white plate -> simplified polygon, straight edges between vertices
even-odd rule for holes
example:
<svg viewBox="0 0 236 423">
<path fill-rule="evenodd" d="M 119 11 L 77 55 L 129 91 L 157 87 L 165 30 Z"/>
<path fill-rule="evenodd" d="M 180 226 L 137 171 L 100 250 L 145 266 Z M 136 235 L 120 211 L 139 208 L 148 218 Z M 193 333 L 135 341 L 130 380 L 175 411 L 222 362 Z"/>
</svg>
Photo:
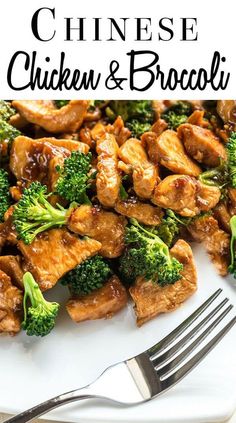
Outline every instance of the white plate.
<svg viewBox="0 0 236 423">
<path fill-rule="evenodd" d="M 23 333 L 13 338 L 3 336 L 0 339 L 0 411 L 11 413 L 19 412 L 53 396 L 85 385 L 97 377 L 107 366 L 141 352 L 159 340 L 184 319 L 211 294 L 219 287 L 223 288 L 225 295 L 229 296 L 232 303 L 236 304 L 236 291 L 231 278 L 227 279 L 219 277 L 205 253 L 199 246 L 194 246 L 194 253 L 198 268 L 199 290 L 181 308 L 174 312 L 156 318 L 139 329 L 135 325 L 135 320 L 131 306 L 110 320 L 87 322 L 77 325 L 70 321 L 65 312 L 61 312 L 56 329 L 49 336 L 42 339 L 29 338 Z M 141 423 L 164 423 L 221 422 L 230 416 L 236 408 L 236 328 L 233 328 L 203 362 L 176 386 L 163 395 L 146 404 L 128 409 L 123 409 L 93 402 L 83 402 L 67 406 L 50 413 L 46 418 L 69 422 L 92 423 Z M 57 299 L 65 297 L 65 289 L 61 287 L 56 290 Z"/>
</svg>

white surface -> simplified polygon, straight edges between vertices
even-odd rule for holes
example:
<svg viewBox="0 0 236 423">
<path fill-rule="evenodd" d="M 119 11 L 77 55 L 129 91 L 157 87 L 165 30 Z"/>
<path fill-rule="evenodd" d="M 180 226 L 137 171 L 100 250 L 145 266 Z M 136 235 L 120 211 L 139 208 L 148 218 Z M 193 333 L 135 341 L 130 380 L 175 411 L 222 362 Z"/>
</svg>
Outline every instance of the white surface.
<svg viewBox="0 0 236 423">
<path fill-rule="evenodd" d="M 223 288 L 224 294 L 230 297 L 231 302 L 236 303 L 236 292 L 231 280 L 220 278 L 200 247 L 195 247 L 194 252 L 198 265 L 199 291 L 179 309 L 172 313 L 161 316 L 148 323 L 139 329 L 135 325 L 134 315 L 131 306 L 110 320 L 104 321 L 88 322 L 77 325 L 71 322 L 65 312 L 61 312 L 56 330 L 48 337 L 41 339 L 27 338 L 24 333 L 14 338 L 2 337 L 0 353 L 0 372 L 1 376 L 0 393 L 0 411 L 14 414 L 60 393 L 80 387 L 92 381 L 104 368 L 113 363 L 137 354 L 159 340 L 184 319 L 213 292 L 219 287 Z M 49 414 L 51 419 L 69 422 L 92 423 L 134 422 L 159 423 L 223 422 L 232 415 L 236 406 L 236 392 L 235 388 L 236 372 L 235 360 L 236 340 L 236 327 L 231 331 L 197 368 L 167 393 L 144 405 L 128 409 L 117 408 L 86 402 L 70 405 Z M 64 288 L 57 292 L 58 297 L 63 298 Z"/>
</svg>

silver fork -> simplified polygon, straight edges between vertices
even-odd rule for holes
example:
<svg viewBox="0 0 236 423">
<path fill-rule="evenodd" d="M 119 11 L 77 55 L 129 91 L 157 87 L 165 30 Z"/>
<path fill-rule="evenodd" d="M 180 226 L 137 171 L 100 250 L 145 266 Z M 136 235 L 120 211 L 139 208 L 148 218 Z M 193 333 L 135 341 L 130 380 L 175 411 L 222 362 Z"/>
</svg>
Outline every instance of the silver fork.
<svg viewBox="0 0 236 423">
<path fill-rule="evenodd" d="M 178 382 L 194 368 L 215 346 L 232 327 L 236 321 L 236 315 L 212 338 L 193 354 L 194 350 L 201 345 L 204 339 L 210 334 L 232 309 L 232 305 L 224 307 L 229 300 L 226 298 L 222 301 L 197 324 L 187 334 L 185 330 L 189 328 L 220 294 L 223 290 L 219 289 L 211 296 L 192 314 L 168 335 L 155 345 L 144 352 L 134 357 L 107 368 L 95 382 L 82 388 L 60 395 L 36 406 L 4 422 L 7 423 L 23 423 L 28 422 L 58 407 L 75 401 L 96 398 L 110 401 L 123 406 L 129 406 L 141 404 L 153 398 L 169 389 Z M 190 354 L 191 357 L 186 361 Z"/>
</svg>

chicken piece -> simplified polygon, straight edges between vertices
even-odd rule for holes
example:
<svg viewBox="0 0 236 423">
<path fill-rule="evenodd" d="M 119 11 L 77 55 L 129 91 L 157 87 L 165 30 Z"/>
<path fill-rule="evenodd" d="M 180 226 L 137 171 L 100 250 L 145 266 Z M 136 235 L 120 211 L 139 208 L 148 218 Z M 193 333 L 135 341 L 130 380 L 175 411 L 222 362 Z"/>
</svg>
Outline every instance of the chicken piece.
<svg viewBox="0 0 236 423">
<path fill-rule="evenodd" d="M 228 273 L 228 267 L 230 263 L 230 253 L 229 255 L 230 247 L 230 235 L 222 230 L 220 229 L 215 232 L 208 238 L 203 242 L 209 255 L 211 260 L 215 266 L 220 276 L 226 276 Z"/>
<path fill-rule="evenodd" d="M 152 102 L 152 106 L 155 112 L 156 117 L 157 119 L 161 117 L 160 116 L 166 109 L 166 108 L 170 107 L 170 105 L 174 102 L 167 100 L 153 100 Z"/>
<path fill-rule="evenodd" d="M 89 103 L 87 100 L 72 100 L 65 106 L 59 109 L 56 108 L 53 101 L 43 100 L 15 100 L 11 103 L 23 117 L 29 122 L 36 124 L 43 128 L 47 131 L 53 133 L 70 132 L 74 132 L 81 126 L 86 114 Z"/>
<path fill-rule="evenodd" d="M 223 202 L 219 202 L 221 203 L 218 203 L 214 210 L 214 217 L 217 219 L 221 226 L 225 231 L 230 233 L 231 232 L 230 227 L 230 221 L 231 215 L 228 209 L 226 204 Z"/>
<path fill-rule="evenodd" d="M 101 243 L 92 239 L 80 239 L 70 233 L 65 229 L 52 229 L 39 235 L 30 245 L 25 245 L 22 240 L 18 242 L 18 247 L 24 257 L 23 267 L 25 271 L 30 271 L 37 281 L 42 291 L 52 288 L 57 282 L 65 274 L 81 263 L 81 262 L 94 255 L 101 249 Z"/>
<path fill-rule="evenodd" d="M 224 122 L 234 126 L 236 125 L 236 100 L 218 100 L 217 103 L 217 111 L 219 115 Z"/>
<path fill-rule="evenodd" d="M 159 118 L 161 119 L 159 119 L 153 124 L 151 128 L 151 132 L 155 132 L 157 136 L 160 136 L 162 132 L 164 132 L 168 127 L 168 126 L 167 122 L 163 119 Z"/>
<path fill-rule="evenodd" d="M 192 176 L 198 176 L 201 172 L 200 167 L 191 159 L 187 155 L 182 144 L 175 131 L 169 130 L 165 130 L 159 137 L 152 132 L 148 132 L 143 135 L 141 139 L 146 144 L 148 153 L 150 160 L 154 163 L 159 163 L 163 166 L 175 173 L 184 174 Z"/>
<path fill-rule="evenodd" d="M 172 311 L 176 309 L 196 291 L 197 287 L 197 274 L 192 251 L 189 245 L 184 240 L 179 239 L 170 251 L 172 256 L 176 258 L 179 262 L 183 264 L 183 269 L 181 273 L 182 278 L 173 284 L 170 284 L 163 287 L 151 281 L 152 280 L 147 281 L 142 277 L 138 277 L 134 285 L 129 290 L 132 298 L 135 303 L 135 307 L 134 307 L 137 319 L 137 324 L 139 327 L 144 323 L 161 313 Z"/>
<path fill-rule="evenodd" d="M 102 288 L 96 290 L 85 296 L 81 297 L 77 297 L 70 299 L 67 303 L 66 307 L 71 319 L 78 323 L 87 320 L 92 320 L 112 317 L 116 313 L 126 306 L 127 302 L 127 294 L 126 290 L 119 280 L 117 276 L 114 275 L 106 282 Z"/>
<path fill-rule="evenodd" d="M 8 334 L 13 335 L 19 332 L 21 328 L 20 312 L 22 308 L 23 297 L 22 292 L 16 287 L 12 285 L 10 277 L 0 270 L 0 333 L 4 332 Z"/>
<path fill-rule="evenodd" d="M 27 124 L 28 126 L 28 121 L 22 116 L 18 113 L 16 113 L 16 114 L 10 117 L 9 121 L 10 125 L 14 126 L 15 128 L 20 129 L 24 128 Z"/>
<path fill-rule="evenodd" d="M 32 177 L 36 178 L 37 174 L 44 173 L 48 166 L 49 161 L 56 156 L 65 157 L 69 156 L 71 151 L 79 150 L 85 153 L 89 150 L 85 144 L 70 140 L 57 140 L 54 138 L 45 138 L 34 140 L 24 136 L 19 136 L 14 140 L 11 151 L 10 163 L 10 167 L 17 179 L 32 179 Z"/>
<path fill-rule="evenodd" d="M 58 173 L 54 167 L 58 164 L 63 164 L 65 158 L 70 156 L 71 152 L 77 150 L 87 154 L 89 148 L 86 144 L 71 140 L 67 140 L 51 138 L 45 138 L 34 140 L 24 136 L 19 136 L 14 141 L 12 145 L 10 160 L 10 168 L 11 170 L 18 180 L 35 181 L 35 180 L 48 184 L 49 190 L 53 188 L 58 177 Z M 48 182 L 48 176 L 50 179 Z"/>
<path fill-rule="evenodd" d="M 137 195 L 142 198 L 150 199 L 156 184 L 160 179 L 158 173 L 158 168 L 152 163 L 148 160 L 147 155 L 142 145 L 140 140 L 134 138 L 130 138 L 120 147 L 119 152 L 119 156 L 124 163 L 132 166 L 133 172 L 133 179 L 134 189 Z"/>
<path fill-rule="evenodd" d="M 118 199 L 119 195 L 121 180 L 120 172 L 118 168 L 118 152 L 119 148 L 114 135 L 106 133 L 101 137 L 97 140 L 96 149 L 98 156 L 96 183 L 97 192 L 97 196 L 101 204 L 107 207 L 113 207 Z"/>
<path fill-rule="evenodd" d="M 9 191 L 10 191 L 11 196 L 14 201 L 17 202 L 19 201 L 22 195 L 23 190 L 22 183 L 19 181 L 16 186 L 14 186 L 10 187 Z"/>
<path fill-rule="evenodd" d="M 90 131 L 92 139 L 95 141 L 99 140 L 102 136 L 104 136 L 106 132 L 106 128 L 105 127 L 102 123 L 98 122 Z"/>
<path fill-rule="evenodd" d="M 43 143 L 49 143 L 56 147 L 66 149 L 64 150 L 69 150 L 70 152 L 75 151 L 79 151 L 84 154 L 87 154 L 89 151 L 89 146 L 83 142 L 78 141 L 73 139 L 68 139 L 70 138 L 65 139 L 61 138 L 59 139 L 52 137 L 43 137 L 45 138 L 40 138 L 36 141 Z"/>
<path fill-rule="evenodd" d="M 20 256 L 13 256 L 9 255 L 7 256 L 0 256 L 0 270 L 7 274 L 11 279 L 14 285 L 15 285 L 21 289 L 23 289 L 23 275 L 24 273 L 22 269 L 21 258 Z"/>
<path fill-rule="evenodd" d="M 197 242 L 203 242 L 219 229 L 219 226 L 217 221 L 213 216 L 203 215 L 196 219 L 194 219 L 192 223 L 188 225 L 187 229 L 191 235 L 192 239 Z"/>
<path fill-rule="evenodd" d="M 127 200 L 120 200 L 116 202 L 115 208 L 116 212 L 127 217 L 137 219 L 141 223 L 147 225 L 155 226 L 160 224 L 164 213 L 159 207 L 155 207 L 150 204 L 144 203 L 140 201 L 135 198 L 130 198 Z"/>
<path fill-rule="evenodd" d="M 216 267 L 218 272 L 221 276 L 227 275 L 228 271 L 228 267 L 230 259 L 230 235 L 220 229 L 217 220 L 212 216 L 202 216 L 192 222 L 187 228 L 193 239 L 198 242 L 203 242 L 207 252 L 209 255 L 213 263 Z"/>
<path fill-rule="evenodd" d="M 221 193 L 217 187 L 205 185 L 194 178 L 187 175 L 170 175 L 160 182 L 155 189 L 152 202 L 160 207 L 166 208 L 170 208 L 183 216 L 192 217 L 198 214 L 202 211 L 208 211 L 217 205 L 220 199 Z"/>
<path fill-rule="evenodd" d="M 126 140 L 130 138 L 131 135 L 131 131 L 127 128 L 125 127 L 124 122 L 121 116 L 118 116 L 114 123 L 111 125 L 107 125 L 105 129 L 106 129 L 107 132 L 112 134 L 114 135 L 119 146 L 121 146 Z"/>
<path fill-rule="evenodd" d="M 187 122 L 188 123 L 194 125 L 200 126 L 204 128 L 210 127 L 209 126 L 209 121 L 205 119 L 204 118 L 204 114 L 205 114 L 204 110 L 196 110 L 188 117 Z"/>
<path fill-rule="evenodd" d="M 14 225 L 12 221 L 12 217 L 10 215 L 7 220 L 4 223 L 0 224 L 0 252 L 5 245 L 9 245 L 14 246 L 17 244 L 17 236 Z M 10 207 L 10 209 L 8 209 L 8 211 L 13 210 L 13 207 Z"/>
<path fill-rule="evenodd" d="M 204 164 L 210 167 L 215 167 L 219 165 L 221 159 L 226 160 L 227 156 L 225 148 L 221 143 L 219 139 L 211 130 L 200 127 L 189 123 L 186 123 L 179 126 L 177 131 L 178 135 L 183 141 L 185 147 L 188 154 L 192 157 L 199 162 Z"/>
<path fill-rule="evenodd" d="M 229 202 L 229 209 L 231 216 L 235 215 L 236 213 L 236 189 L 234 188 L 228 188 L 228 196 L 230 201 Z"/>
<path fill-rule="evenodd" d="M 98 241 L 102 244 L 100 254 L 105 257 L 112 258 L 119 257 L 122 253 L 124 246 L 125 227 L 128 221 L 124 217 L 112 212 L 103 210 L 99 208 L 86 205 L 82 205 L 75 209 L 70 216 L 68 223 L 68 228 L 73 232 L 77 233 L 82 236 L 86 235 Z"/>
<path fill-rule="evenodd" d="M 102 116 L 102 112 L 101 111 L 98 107 L 95 107 L 95 109 L 91 111 L 90 108 L 87 110 L 84 120 L 87 122 L 94 122 L 100 120 Z"/>
</svg>

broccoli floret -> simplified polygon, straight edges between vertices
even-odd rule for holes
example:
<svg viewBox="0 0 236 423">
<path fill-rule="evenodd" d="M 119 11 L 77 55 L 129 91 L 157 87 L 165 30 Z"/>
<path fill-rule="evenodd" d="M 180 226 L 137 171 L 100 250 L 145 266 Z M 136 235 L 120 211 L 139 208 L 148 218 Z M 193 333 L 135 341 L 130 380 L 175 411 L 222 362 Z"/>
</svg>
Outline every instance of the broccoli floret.
<svg viewBox="0 0 236 423">
<path fill-rule="evenodd" d="M 126 123 L 126 127 L 131 131 L 132 136 L 138 138 L 144 133 L 150 131 L 151 127 L 151 123 L 145 122 L 141 122 L 136 119 L 132 119 L 131 121 Z"/>
<path fill-rule="evenodd" d="M 26 272 L 23 277 L 24 291 L 25 289 L 24 296 L 23 304 L 24 312 L 24 320 L 22 324 L 22 328 L 27 331 L 26 332 L 28 336 L 45 336 L 49 334 L 54 327 L 56 318 L 58 314 L 59 304 L 55 302 L 49 302 L 45 300 L 40 289 L 38 285 L 34 279 L 31 273 Z M 28 299 L 30 302 L 30 306 L 27 305 Z"/>
<path fill-rule="evenodd" d="M 167 122 L 168 126 L 169 129 L 174 130 L 178 128 L 179 126 L 187 121 L 188 117 L 187 115 L 178 115 L 173 111 L 169 111 L 171 112 L 166 112 L 166 113 L 162 115 L 162 119 L 163 119 Z"/>
<path fill-rule="evenodd" d="M 154 234 L 155 232 L 165 243 L 169 248 L 173 243 L 173 241 L 178 234 L 181 228 L 181 226 L 186 226 L 190 223 L 191 219 L 192 218 L 188 218 L 177 216 L 172 210 L 168 209 L 166 211 L 166 216 L 162 220 L 161 224 L 157 226 L 154 230 Z"/>
<path fill-rule="evenodd" d="M 228 143 L 226 144 L 227 154 L 227 161 L 221 160 L 219 167 L 209 169 L 199 175 L 199 180 L 203 183 L 207 185 L 214 186 L 218 187 L 222 192 L 222 196 L 225 197 L 226 193 L 226 188 L 229 186 L 236 188 L 236 132 L 231 132 Z"/>
<path fill-rule="evenodd" d="M 143 133 L 150 130 L 150 128 L 154 121 L 155 114 L 152 106 L 152 102 L 148 100 L 129 101 L 119 100 L 119 101 L 115 100 L 110 102 L 108 106 L 105 110 L 108 118 L 113 121 L 115 120 L 117 116 L 121 116 L 126 125 L 131 131 L 133 136 L 139 137 Z"/>
<path fill-rule="evenodd" d="M 56 106 L 56 107 L 60 109 L 61 108 L 65 106 L 69 103 L 69 100 L 56 100 L 54 101 Z"/>
<path fill-rule="evenodd" d="M 229 139 L 229 140 L 226 146 L 227 150 L 228 158 L 228 165 L 230 182 L 230 186 L 234 188 L 236 188 L 236 132 L 231 132 Z"/>
<path fill-rule="evenodd" d="M 56 193 L 70 202 L 75 201 L 80 204 L 91 204 L 86 192 L 89 187 L 90 187 L 89 180 L 90 179 L 89 172 L 91 168 L 91 162 L 92 156 L 91 152 L 86 155 L 78 151 L 72 151 L 71 156 L 65 159 L 63 167 L 58 167 L 56 168 L 60 175 L 55 188 Z"/>
<path fill-rule="evenodd" d="M 209 169 L 200 174 L 198 178 L 203 184 L 211 186 L 215 186 L 222 190 L 223 189 L 228 185 L 229 181 L 229 175 L 227 162 L 222 160 L 219 166 L 214 168 Z"/>
<path fill-rule="evenodd" d="M 236 278 L 236 249 L 235 245 L 236 237 L 236 215 L 235 215 L 230 218 L 231 237 L 230 248 L 231 258 L 231 262 L 228 268 L 228 270 L 232 275 L 233 273 L 234 278 Z"/>
<path fill-rule="evenodd" d="M 9 156 L 9 154 L 12 142 L 17 136 L 21 135 L 21 132 L 17 129 L 15 128 L 7 122 L 0 118 L 0 161 L 3 162 L 8 160 Z"/>
<path fill-rule="evenodd" d="M 152 231 L 145 228 L 138 223 L 136 219 L 130 219 L 130 225 L 126 229 L 126 236 L 125 240 L 128 247 L 120 260 L 120 272 L 126 281 L 130 283 L 134 282 L 137 276 L 143 276 L 146 280 L 150 280 L 163 286 L 167 284 L 173 284 L 182 277 L 180 273 L 184 266 L 179 261 L 172 257 L 171 257 L 168 246 L 155 234 Z"/>
<path fill-rule="evenodd" d="M 98 255 L 96 255 L 86 260 L 69 272 L 62 278 L 61 283 L 68 286 L 72 294 L 82 296 L 88 294 L 94 290 L 102 287 L 112 273 L 111 269 L 105 259 Z"/>
<path fill-rule="evenodd" d="M 108 100 L 90 100 L 89 105 L 89 111 L 93 111 L 97 108 L 101 109 L 107 106 L 109 102 Z"/>
<path fill-rule="evenodd" d="M 39 233 L 54 227 L 60 227 L 66 224 L 72 210 L 75 205 L 71 204 L 70 208 L 66 209 L 61 206 L 54 207 L 49 203 L 47 199 L 50 194 L 47 194 L 47 187 L 37 182 L 33 182 L 30 187 L 24 190 L 21 198 L 14 208 L 13 219 L 18 236 L 18 238 L 23 240 L 25 244 L 30 244 Z"/>
<path fill-rule="evenodd" d="M 8 179 L 8 174 L 5 170 L 1 169 L 0 170 L 0 221 L 1 223 L 4 219 L 4 215 L 5 213 L 8 209 L 10 205 L 10 195 L 9 191 L 10 185 Z"/>
<path fill-rule="evenodd" d="M 161 116 L 161 118 L 165 120 L 168 124 L 168 128 L 174 130 L 178 128 L 178 126 L 186 122 L 188 118 L 188 117 L 192 112 L 192 107 L 190 103 L 180 101 L 169 107 Z"/>
<path fill-rule="evenodd" d="M 0 142 L 3 141 L 7 140 L 10 142 L 14 140 L 17 136 L 21 135 L 21 132 L 17 129 L 8 123 L 3 120 L 0 119 Z"/>
<path fill-rule="evenodd" d="M 8 121 L 12 115 L 16 114 L 16 113 L 15 109 L 11 107 L 10 103 L 7 102 L 3 100 L 0 100 L 0 119 L 6 121 Z"/>
<path fill-rule="evenodd" d="M 190 116 L 193 110 L 191 103 L 184 101 L 179 101 L 177 102 L 171 106 L 168 110 L 173 111 L 178 115 L 185 115 Z"/>
</svg>

